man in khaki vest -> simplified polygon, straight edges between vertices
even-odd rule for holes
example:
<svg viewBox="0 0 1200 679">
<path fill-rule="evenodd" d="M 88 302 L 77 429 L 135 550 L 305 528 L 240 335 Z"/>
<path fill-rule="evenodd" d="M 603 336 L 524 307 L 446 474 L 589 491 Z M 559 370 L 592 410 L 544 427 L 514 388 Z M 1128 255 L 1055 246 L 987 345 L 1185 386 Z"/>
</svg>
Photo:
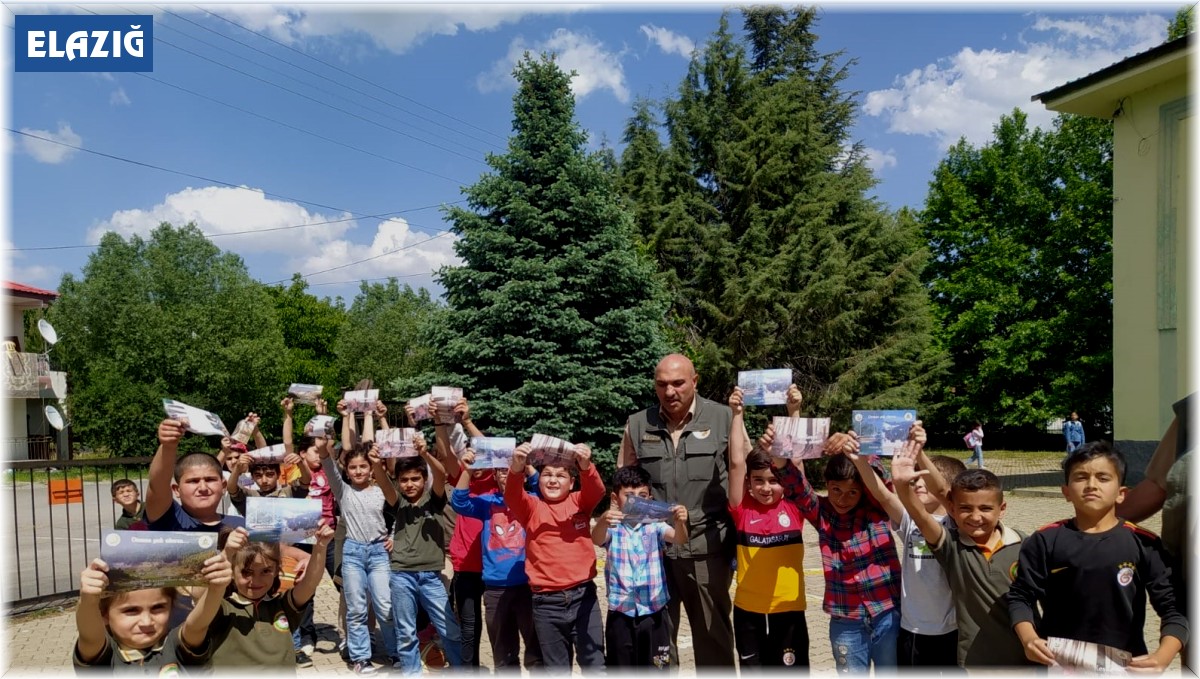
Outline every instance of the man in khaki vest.
<svg viewBox="0 0 1200 679">
<path fill-rule="evenodd" d="M 729 407 L 695 395 L 698 376 L 689 358 L 674 353 L 662 359 L 655 370 L 655 386 L 659 404 L 629 416 L 618 466 L 639 465 L 651 474 L 653 495 L 657 500 L 685 505 L 689 513 L 689 541 L 683 545 L 670 545 L 666 552 L 666 576 L 670 597 L 669 612 L 672 623 L 672 661 L 676 666 L 680 603 L 685 607 L 692 630 L 692 642 L 697 668 L 733 666 L 734 647 L 730 594 L 734 548 L 731 518 L 728 509 L 728 445 L 732 415 Z"/>
</svg>

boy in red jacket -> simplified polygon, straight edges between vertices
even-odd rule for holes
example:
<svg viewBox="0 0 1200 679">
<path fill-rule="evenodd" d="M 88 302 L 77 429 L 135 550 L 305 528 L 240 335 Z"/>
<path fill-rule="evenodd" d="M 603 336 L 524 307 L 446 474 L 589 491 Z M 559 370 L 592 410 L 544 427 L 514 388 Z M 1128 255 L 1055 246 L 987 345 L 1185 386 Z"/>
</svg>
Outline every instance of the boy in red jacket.
<svg viewBox="0 0 1200 679">
<path fill-rule="evenodd" d="M 524 488 L 525 468 L 531 445 L 525 442 L 515 450 L 504 491 L 504 500 L 526 529 L 526 570 L 533 593 L 533 617 L 545 667 L 552 673 L 569 673 L 574 655 L 578 654 L 578 664 L 584 673 L 603 672 L 605 668 L 601 619 L 594 579 L 597 573 L 595 555 L 590 532 L 590 515 L 604 496 L 605 486 L 591 459 L 590 447 L 582 444 L 575 444 L 575 462 L 579 471 L 580 491 L 571 492 L 573 481 L 571 470 L 561 463 L 546 464 L 540 469 L 539 498 L 526 493 Z"/>
</svg>

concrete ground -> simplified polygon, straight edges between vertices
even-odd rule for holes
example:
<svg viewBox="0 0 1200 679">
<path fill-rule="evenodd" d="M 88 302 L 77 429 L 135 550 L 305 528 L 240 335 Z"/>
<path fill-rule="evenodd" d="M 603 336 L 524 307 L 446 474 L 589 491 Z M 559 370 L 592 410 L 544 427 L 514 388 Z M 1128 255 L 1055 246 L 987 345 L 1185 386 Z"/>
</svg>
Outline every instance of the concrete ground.
<svg viewBox="0 0 1200 679">
<path fill-rule="evenodd" d="M 4 636 L 4 656 L 0 661 L 0 673 L 37 674 L 54 674 L 70 672 L 70 659 L 76 632 L 71 610 L 7 620 Z M 810 639 L 809 657 L 812 669 L 833 672 L 833 663 L 828 634 L 828 617 L 820 610 L 824 586 L 816 532 L 806 524 L 804 531 L 806 549 L 804 567 L 808 608 L 807 617 Z M 336 652 L 337 632 L 333 625 L 337 610 L 337 594 L 330 581 L 325 578 L 316 595 L 316 618 L 321 639 L 313 656 L 315 667 L 298 671 L 301 676 L 319 673 L 353 674 Z M 1071 515 L 1071 507 L 1061 498 L 1022 493 L 1009 495 L 1006 523 L 1028 533 L 1049 522 Z M 686 615 L 680 633 L 679 652 L 683 672 L 694 673 L 694 654 Z M 1156 648 L 1159 628 L 1159 617 L 1148 607 L 1145 636 L 1151 649 Z M 486 632 L 481 647 L 481 667 L 491 667 L 492 658 Z M 1150 530 L 1159 531 L 1161 521 L 1157 517 L 1143 524 Z M 1181 676 L 1177 658 L 1165 676 Z M 603 601 L 603 570 L 597 579 Z"/>
</svg>

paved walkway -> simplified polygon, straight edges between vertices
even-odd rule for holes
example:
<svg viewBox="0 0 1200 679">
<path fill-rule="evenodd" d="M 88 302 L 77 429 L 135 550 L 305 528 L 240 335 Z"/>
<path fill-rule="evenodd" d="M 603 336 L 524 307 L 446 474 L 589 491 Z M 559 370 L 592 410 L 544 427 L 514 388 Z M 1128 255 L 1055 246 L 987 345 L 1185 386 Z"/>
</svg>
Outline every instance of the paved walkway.
<svg viewBox="0 0 1200 679">
<path fill-rule="evenodd" d="M 75 637 L 74 614 L 67 612 L 7 621 L 4 637 L 4 656 L 0 663 L 0 672 L 26 674 L 58 674 L 71 671 L 70 657 Z M 807 618 L 810 636 L 809 660 L 813 669 L 830 671 L 834 669 L 828 634 L 828 617 L 820 610 L 824 586 L 815 531 L 806 523 L 804 531 L 805 545 L 805 578 L 808 607 Z M 333 625 L 337 609 L 337 594 L 327 577 L 317 592 L 315 616 L 320 636 L 313 668 L 298 671 L 301 676 L 323 673 L 353 674 L 336 652 L 337 633 Z M 1024 531 L 1032 531 L 1047 523 L 1070 515 L 1070 505 L 1061 498 L 1045 497 L 1009 496 L 1006 522 Z M 685 617 L 681 627 L 679 652 L 683 670 L 689 674 L 694 672 L 694 656 L 690 636 L 690 628 Z M 1159 627 L 1159 617 L 1148 607 L 1145 636 L 1151 649 L 1155 648 Z M 486 632 L 481 647 L 481 666 L 491 668 L 492 658 Z M 1178 658 L 1164 677 L 1181 676 Z M 1150 530 L 1159 531 L 1161 523 L 1156 517 L 1144 524 Z M 603 601 L 603 572 L 597 579 Z"/>
</svg>

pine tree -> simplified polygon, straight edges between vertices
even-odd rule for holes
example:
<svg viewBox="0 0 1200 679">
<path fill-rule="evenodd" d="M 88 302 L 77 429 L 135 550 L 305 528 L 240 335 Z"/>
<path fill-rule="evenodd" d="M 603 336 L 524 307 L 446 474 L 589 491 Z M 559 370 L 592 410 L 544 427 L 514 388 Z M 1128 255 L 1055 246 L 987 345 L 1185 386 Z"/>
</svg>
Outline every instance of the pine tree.
<svg viewBox="0 0 1200 679">
<path fill-rule="evenodd" d="M 490 434 L 524 437 L 541 432 L 592 445 L 601 461 L 611 463 L 622 434 L 625 416 L 653 399 L 652 370 L 665 349 L 660 327 L 665 305 L 650 262 L 637 252 L 632 218 L 616 191 L 614 178 L 596 155 L 584 151 L 585 135 L 576 122 L 569 78 L 550 57 L 526 57 L 514 69 L 519 88 L 514 97 L 514 131 L 505 154 L 487 158 L 493 171 L 465 191 L 469 207 L 448 209 L 463 266 L 443 269 L 439 274 L 450 308 L 441 329 L 435 333 L 446 375 L 467 390 L 473 414 Z"/>
<path fill-rule="evenodd" d="M 676 98 L 665 103 L 668 143 L 659 166 L 664 204 L 657 231 L 681 234 L 697 254 L 683 263 L 665 253 L 665 240 L 647 241 L 658 264 L 674 269 L 676 322 L 703 376 L 701 387 L 709 397 L 724 399 L 739 369 L 790 367 L 806 396 L 807 410 L 847 418 L 852 407 L 915 406 L 940 359 L 930 344 L 932 323 L 928 300 L 919 278 L 927 257 L 916 222 L 908 212 L 890 213 L 867 195 L 875 183 L 860 147 L 848 138 L 856 109 L 851 94 L 841 90 L 851 64 L 839 64 L 841 53 L 821 54 L 816 50 L 815 11 L 755 7 L 744 12 L 749 49 L 732 34 L 725 16 L 704 50 L 693 59 Z M 645 162 L 621 167 L 623 173 L 644 171 Z"/>
</svg>

